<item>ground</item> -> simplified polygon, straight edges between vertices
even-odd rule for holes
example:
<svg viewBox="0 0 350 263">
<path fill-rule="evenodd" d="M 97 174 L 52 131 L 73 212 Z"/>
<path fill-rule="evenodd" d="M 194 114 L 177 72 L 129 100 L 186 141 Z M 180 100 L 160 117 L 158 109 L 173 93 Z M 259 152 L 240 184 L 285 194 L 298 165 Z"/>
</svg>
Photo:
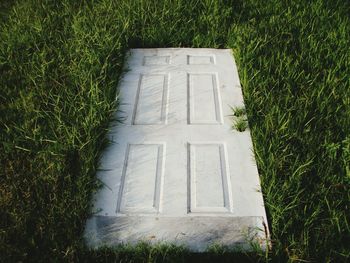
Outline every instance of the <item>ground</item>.
<svg viewBox="0 0 350 263">
<path fill-rule="evenodd" d="M 3 1 L 0 5 L 0 146 L 1 175 L 0 180 L 0 253 L 4 262 L 17 261 L 185 261 L 197 259 L 229 260 L 234 257 L 254 261 L 346 261 L 350 259 L 350 70 L 350 3 L 346 1 L 260 1 L 256 0 L 238 1 L 183 0 L 167 1 L 114 1 L 110 0 L 90 1 Z M 89 212 L 91 195 L 98 185 L 95 176 L 100 152 L 106 144 L 105 137 L 113 110 L 118 106 L 115 96 L 118 80 L 121 76 L 126 50 L 134 47 L 196 47 L 231 48 L 236 59 L 242 84 L 249 122 L 271 230 L 272 250 L 264 255 L 258 251 L 247 255 L 215 248 L 201 258 L 181 248 L 169 246 L 153 247 L 142 244 L 135 248 L 127 247 L 89 251 L 82 242 L 82 231 Z"/>
</svg>

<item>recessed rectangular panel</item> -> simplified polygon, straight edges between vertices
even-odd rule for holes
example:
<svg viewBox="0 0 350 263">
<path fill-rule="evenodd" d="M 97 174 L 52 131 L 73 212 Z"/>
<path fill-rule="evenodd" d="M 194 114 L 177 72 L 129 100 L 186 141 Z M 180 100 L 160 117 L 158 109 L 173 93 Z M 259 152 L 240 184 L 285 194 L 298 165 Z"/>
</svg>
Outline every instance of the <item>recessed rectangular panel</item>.
<svg viewBox="0 0 350 263">
<path fill-rule="evenodd" d="M 231 188 L 230 178 L 228 168 L 225 144 L 219 143 L 204 142 L 202 143 L 192 143 L 188 144 L 188 155 L 189 153 L 188 163 L 189 167 L 188 172 L 189 196 L 188 194 L 189 213 L 197 212 L 202 213 L 210 213 L 231 212 L 232 205 Z"/>
<path fill-rule="evenodd" d="M 217 78 L 216 73 L 189 73 L 188 76 L 188 114 L 189 112 L 188 121 L 189 124 L 220 124 L 223 122 L 222 117 L 222 108 L 220 95 L 218 87 Z"/>
<path fill-rule="evenodd" d="M 153 65 L 166 65 L 170 63 L 170 56 L 144 56 L 143 63 L 144 66 Z"/>
<path fill-rule="evenodd" d="M 120 188 L 118 198 L 117 213 L 156 213 L 160 211 L 160 207 L 162 184 L 162 180 L 164 168 L 164 144 L 153 144 L 129 144 L 127 148 L 126 155 Z"/>
<path fill-rule="evenodd" d="M 138 90 L 136 96 L 133 117 L 133 125 L 139 125 L 166 124 L 167 107 L 168 99 L 168 76 L 165 74 L 148 74 L 146 75 L 141 75 L 140 78 Z"/>
<path fill-rule="evenodd" d="M 187 60 L 189 65 L 202 65 L 215 64 L 215 61 L 213 56 L 209 55 L 210 56 L 206 55 L 198 56 L 188 55 Z"/>
</svg>

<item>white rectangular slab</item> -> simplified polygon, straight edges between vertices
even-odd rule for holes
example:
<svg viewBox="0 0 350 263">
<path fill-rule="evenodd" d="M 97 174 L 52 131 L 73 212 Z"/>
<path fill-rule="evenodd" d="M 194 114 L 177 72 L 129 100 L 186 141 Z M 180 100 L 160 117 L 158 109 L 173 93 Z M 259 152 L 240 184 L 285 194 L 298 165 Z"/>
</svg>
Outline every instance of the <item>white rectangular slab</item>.
<svg viewBox="0 0 350 263">
<path fill-rule="evenodd" d="M 248 248 L 252 240 L 258 242 L 264 250 L 268 241 L 268 230 L 266 217 L 249 129 L 241 132 L 232 129 L 232 108 L 244 106 L 242 94 L 236 66 L 230 50 L 171 48 L 164 49 L 132 49 L 126 65 L 128 70 L 120 82 L 120 108 L 115 114 L 118 119 L 123 121 L 113 127 L 108 135 L 112 143 L 103 154 L 99 171 L 97 175 L 103 186 L 94 197 L 94 215 L 88 220 L 85 231 L 85 237 L 89 245 L 93 247 L 126 243 L 136 244 L 141 241 L 156 243 L 163 242 L 184 245 L 194 251 L 203 251 L 209 246 L 216 244 L 227 246 L 239 245 Z"/>
</svg>

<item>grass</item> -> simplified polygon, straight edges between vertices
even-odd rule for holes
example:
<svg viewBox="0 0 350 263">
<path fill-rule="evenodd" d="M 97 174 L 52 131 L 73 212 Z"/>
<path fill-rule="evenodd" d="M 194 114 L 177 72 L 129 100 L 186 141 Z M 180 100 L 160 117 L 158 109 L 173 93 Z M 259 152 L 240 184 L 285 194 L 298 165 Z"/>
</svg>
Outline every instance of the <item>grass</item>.
<svg viewBox="0 0 350 263">
<path fill-rule="evenodd" d="M 241 117 L 245 115 L 246 115 L 246 111 L 245 107 L 235 107 L 231 110 L 233 110 L 233 115 L 236 117 Z"/>
<path fill-rule="evenodd" d="M 241 132 L 245 131 L 248 127 L 248 124 L 246 119 L 241 117 L 234 120 L 233 128 L 240 132 Z"/>
<path fill-rule="evenodd" d="M 100 153 L 106 143 L 104 139 L 112 113 L 116 106 L 115 91 L 121 73 L 126 49 L 134 47 L 195 47 L 232 48 L 238 65 L 257 162 L 272 235 L 273 250 L 267 255 L 246 255 L 245 260 L 278 261 L 347 262 L 350 258 L 350 57 L 350 2 L 337 0 L 291 1 L 213 1 L 209 0 L 139 1 L 68 1 L 44 1 L 25 0 L 16 2 L 2 1 L 0 15 L 0 146 L 0 246 L 1 262 L 20 261 L 122 261 L 126 262 L 173 261 L 185 261 L 199 259 L 179 248 L 169 247 L 153 248 L 146 245 L 131 249 L 105 249 L 90 251 L 82 244 L 82 231 L 89 211 L 91 194 L 96 188 L 95 174 Z M 223 252 L 205 255 L 209 261 L 232 260 L 232 253 Z"/>
<path fill-rule="evenodd" d="M 233 119 L 233 129 L 237 130 L 237 131 L 241 132 L 245 131 L 248 127 L 248 124 L 246 114 L 246 109 L 243 107 L 236 107 L 232 109 L 234 118 Z"/>
</svg>

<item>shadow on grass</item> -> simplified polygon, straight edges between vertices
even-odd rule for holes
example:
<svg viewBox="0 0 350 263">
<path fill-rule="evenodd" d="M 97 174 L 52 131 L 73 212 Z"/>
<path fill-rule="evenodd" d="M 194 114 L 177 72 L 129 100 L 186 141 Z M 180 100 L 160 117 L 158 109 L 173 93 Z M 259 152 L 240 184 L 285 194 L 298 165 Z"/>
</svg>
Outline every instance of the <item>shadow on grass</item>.
<svg viewBox="0 0 350 263">
<path fill-rule="evenodd" d="M 135 246 L 122 246 L 114 248 L 103 247 L 97 250 L 93 249 L 83 249 L 79 253 L 78 261 L 101 262 L 263 262 L 263 257 L 257 252 L 253 252 L 231 251 L 223 249 L 209 250 L 211 251 L 200 253 L 194 253 L 181 246 L 171 245 L 157 245 L 153 246 L 146 243 L 141 243 Z"/>
</svg>

